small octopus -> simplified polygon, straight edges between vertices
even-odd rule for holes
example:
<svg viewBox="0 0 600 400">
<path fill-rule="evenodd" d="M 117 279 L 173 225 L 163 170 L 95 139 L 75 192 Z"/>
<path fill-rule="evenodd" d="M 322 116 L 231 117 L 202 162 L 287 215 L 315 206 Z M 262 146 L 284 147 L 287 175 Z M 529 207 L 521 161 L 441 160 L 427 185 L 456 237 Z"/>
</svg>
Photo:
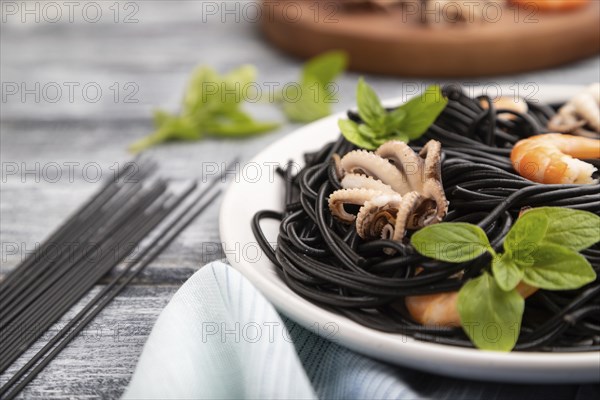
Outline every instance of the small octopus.
<svg viewBox="0 0 600 400">
<path fill-rule="evenodd" d="M 600 139 L 600 83 L 594 83 L 581 92 L 576 95 L 560 108 L 557 114 L 548 122 L 548 129 L 553 132 L 573 134 L 594 139 Z"/>
<path fill-rule="evenodd" d="M 337 159 L 342 188 L 332 193 L 329 198 L 329 207 L 333 215 L 343 222 L 349 224 L 355 222 L 357 233 L 362 239 L 388 239 L 401 242 L 405 236 L 407 229 L 415 230 L 441 221 L 447 213 L 448 206 L 441 179 L 441 144 L 431 139 L 417 155 L 406 143 L 398 141 L 390 141 L 383 144 L 374 152 L 363 150 L 356 150 L 348 153 L 341 159 Z M 345 209 L 345 205 L 361 206 L 356 216 Z"/>
</svg>

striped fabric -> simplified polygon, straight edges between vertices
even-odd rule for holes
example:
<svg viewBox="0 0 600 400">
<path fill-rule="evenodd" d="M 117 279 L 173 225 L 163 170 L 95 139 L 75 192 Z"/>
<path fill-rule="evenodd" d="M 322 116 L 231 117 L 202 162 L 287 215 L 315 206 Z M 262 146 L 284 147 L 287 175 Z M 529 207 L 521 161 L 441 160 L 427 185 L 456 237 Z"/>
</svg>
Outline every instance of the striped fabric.
<svg viewBox="0 0 600 400">
<path fill-rule="evenodd" d="M 132 379 L 124 395 L 124 399 L 413 399 L 533 399 L 600 399 L 600 385 L 564 385 L 560 386 L 516 385 L 480 382 L 447 378 L 386 364 L 355 353 L 312 333 L 277 313 L 271 304 L 239 273 L 225 264 L 217 262 L 207 265 L 191 277 L 180 289 L 159 317 L 145 346 Z"/>
</svg>

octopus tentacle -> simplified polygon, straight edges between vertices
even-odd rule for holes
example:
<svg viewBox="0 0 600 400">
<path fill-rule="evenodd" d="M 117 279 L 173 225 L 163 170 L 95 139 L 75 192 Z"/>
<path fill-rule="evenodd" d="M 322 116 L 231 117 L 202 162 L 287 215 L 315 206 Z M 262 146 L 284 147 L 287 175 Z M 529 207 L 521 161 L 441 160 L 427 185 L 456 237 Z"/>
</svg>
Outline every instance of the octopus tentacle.
<svg viewBox="0 0 600 400">
<path fill-rule="evenodd" d="M 381 237 L 385 238 L 385 233 L 384 228 L 387 226 L 393 227 L 395 224 L 397 212 L 402 203 L 399 194 L 396 199 L 386 202 L 382 204 L 376 200 L 366 202 L 359 212 L 356 219 L 356 224 L 357 234 L 364 239 L 373 239 Z"/>
<path fill-rule="evenodd" d="M 594 95 L 588 92 L 586 92 L 574 97 L 572 100 L 572 103 L 576 113 L 592 128 L 597 131 L 600 131 L 600 110 L 598 102 L 594 97 Z"/>
<path fill-rule="evenodd" d="M 424 160 L 424 176 L 425 180 L 423 184 L 422 193 L 424 197 L 432 200 L 435 204 L 434 210 L 428 210 L 419 217 L 419 226 L 421 227 L 439 222 L 445 217 L 448 209 L 448 204 L 442 183 L 441 174 L 441 143 L 431 139 L 422 149 L 419 154 Z"/>
<path fill-rule="evenodd" d="M 396 217 L 396 222 L 393 235 L 392 240 L 396 241 L 400 241 L 402 240 L 409 225 L 413 225 L 412 220 L 418 207 L 419 207 L 423 199 L 423 198 L 418 192 L 411 192 L 404 196 Z"/>
<path fill-rule="evenodd" d="M 434 179 L 441 182 L 441 143 L 435 140 L 431 140 L 426 143 L 419 153 L 419 156 L 424 159 L 424 179 Z"/>
<path fill-rule="evenodd" d="M 551 131 L 562 133 L 569 133 L 596 139 L 600 137 L 600 83 L 596 83 L 576 95 L 560 108 L 557 114 L 551 118 L 546 127 Z"/>
<path fill-rule="evenodd" d="M 436 141 L 429 141 L 417 155 L 405 142 L 392 141 L 384 144 L 375 153 L 359 150 L 346 154 L 339 163 L 343 169 L 342 188 L 329 195 L 329 206 L 333 215 L 344 222 L 350 223 L 356 221 L 357 234 L 364 239 L 382 238 L 400 241 L 404 238 L 407 229 L 417 229 L 441 221 L 447 213 L 448 206 L 441 180 L 441 144 Z M 356 216 L 349 213 L 343 208 L 346 203 L 361 206 Z"/>
<path fill-rule="evenodd" d="M 334 216 L 345 222 L 350 223 L 354 221 L 356 217 L 352 214 L 345 211 L 344 204 L 349 204 L 361 206 L 370 200 L 381 194 L 381 192 L 362 188 L 354 188 L 352 189 L 341 189 L 334 192 L 329 196 L 329 200 L 328 202 L 330 210 Z"/>
<path fill-rule="evenodd" d="M 445 196 L 443 187 L 440 181 L 432 179 L 427 179 L 424 185 L 423 196 L 435 202 L 435 207 L 430 214 L 422 214 L 419 224 L 420 227 L 426 226 L 435 223 L 441 222 L 444 217 L 446 216 L 449 204 Z"/>
<path fill-rule="evenodd" d="M 376 151 L 376 154 L 383 158 L 391 160 L 402 175 L 401 194 L 405 194 L 412 191 L 420 191 L 422 184 L 422 171 L 423 159 L 416 154 L 406 143 L 399 141 L 389 141 L 380 146 Z"/>
<path fill-rule="evenodd" d="M 402 174 L 388 161 L 373 153 L 363 150 L 355 150 L 348 153 L 342 158 L 341 163 L 342 167 L 346 173 L 358 173 L 367 175 L 379 180 L 386 184 L 390 185 L 394 191 L 403 194 L 403 181 Z"/>
<path fill-rule="evenodd" d="M 344 171 L 341 165 L 341 158 L 339 154 L 335 152 L 332 156 L 332 161 L 334 164 L 336 175 L 340 181 L 344 176 Z"/>
<path fill-rule="evenodd" d="M 577 119 L 575 109 L 572 104 L 567 104 L 554 116 L 550 120 L 547 125 L 548 129 L 554 132 L 563 133 L 571 133 L 585 125 L 586 121 Z"/>
<path fill-rule="evenodd" d="M 392 188 L 392 187 L 384 183 L 379 180 L 369 176 L 358 174 L 349 173 L 345 175 L 341 182 L 343 188 L 351 189 L 354 188 L 362 188 L 380 191 L 386 193 L 396 193 Z"/>
</svg>

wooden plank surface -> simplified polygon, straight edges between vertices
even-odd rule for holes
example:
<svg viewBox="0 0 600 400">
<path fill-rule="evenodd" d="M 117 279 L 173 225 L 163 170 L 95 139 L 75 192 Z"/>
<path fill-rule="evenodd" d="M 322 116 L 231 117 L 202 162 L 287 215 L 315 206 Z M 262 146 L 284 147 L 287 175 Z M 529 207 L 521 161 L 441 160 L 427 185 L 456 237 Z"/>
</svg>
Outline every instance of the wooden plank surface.
<svg viewBox="0 0 600 400">
<path fill-rule="evenodd" d="M 40 242 L 73 210 L 99 187 L 87 173 L 98 164 L 104 176 L 109 177 L 115 163 L 121 165 L 132 157 L 126 151 L 126 145 L 151 131 L 150 111 L 158 106 L 176 111 L 184 83 L 191 69 L 198 64 L 208 64 L 222 71 L 244 63 L 256 64 L 261 84 L 272 82 L 282 85 L 298 77 L 300 63 L 277 52 L 264 43 L 247 2 L 152 1 L 120 2 L 119 23 L 114 23 L 113 1 L 95 1 L 103 11 L 102 18 L 96 23 L 87 22 L 79 11 L 86 3 L 77 3 L 72 24 L 66 8 L 60 21 L 52 23 L 43 19 L 54 15 L 42 14 L 38 23 L 32 15 L 3 8 L 0 38 L 0 68 L 3 98 L 0 104 L 0 159 L 2 166 L 0 197 L 0 273 L 4 275 L 18 264 L 24 253 Z M 117 398 L 123 392 L 154 321 L 182 282 L 207 262 L 224 257 L 218 246 L 218 201 L 154 262 L 140 278 L 100 314 L 85 335 L 81 335 L 22 393 L 21 398 Z M 238 155 L 246 162 L 259 150 L 297 128 L 294 124 L 286 124 L 277 132 L 243 141 L 211 140 L 195 143 L 169 144 L 148 152 L 160 165 L 160 174 L 179 180 L 202 178 L 203 168 L 212 163 L 220 164 Z M 585 84 L 598 79 L 599 59 L 594 58 L 556 69 L 516 76 L 472 80 L 465 83 L 517 84 L 523 89 L 526 84 L 559 83 Z M 415 83 L 403 79 L 370 76 L 369 80 L 383 97 L 398 97 Z M 339 82 L 339 101 L 334 108 L 341 111 L 352 105 L 357 74 L 346 74 Z M 103 93 L 97 102 L 87 101 L 77 89 L 71 102 L 68 97 L 67 84 L 77 88 L 90 84 L 101 87 Z M 252 111 L 266 119 L 284 120 L 279 111 L 271 104 L 253 104 Z M 61 178 L 56 181 L 45 175 L 55 163 L 61 168 Z M 137 91 L 130 102 L 125 102 L 126 84 L 133 84 Z M 34 90 L 38 82 L 40 86 L 39 100 L 32 93 L 22 96 L 21 87 Z M 50 90 L 57 85 L 64 89 L 59 102 Z M 133 12 L 138 22 L 123 24 L 123 18 Z M 11 95 L 6 91 L 15 85 L 19 86 L 19 92 Z M 115 82 L 121 91 L 115 100 L 113 86 Z M 68 176 L 69 166 L 73 168 L 73 180 Z"/>
</svg>

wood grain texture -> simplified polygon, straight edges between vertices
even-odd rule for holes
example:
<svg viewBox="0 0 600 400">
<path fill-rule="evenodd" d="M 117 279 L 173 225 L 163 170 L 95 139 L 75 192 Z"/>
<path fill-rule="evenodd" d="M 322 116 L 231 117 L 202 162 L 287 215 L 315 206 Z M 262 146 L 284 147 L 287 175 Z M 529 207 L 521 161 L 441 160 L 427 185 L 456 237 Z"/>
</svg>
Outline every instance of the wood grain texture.
<svg viewBox="0 0 600 400">
<path fill-rule="evenodd" d="M 150 111 L 159 106 L 176 111 L 190 69 L 203 62 L 223 71 L 244 63 L 257 65 L 260 83 L 275 82 L 282 85 L 297 78 L 300 66 L 298 61 L 284 56 L 263 42 L 256 22 L 232 13 L 224 15 L 223 2 L 181 1 L 136 1 L 138 22 L 133 24 L 113 23 L 109 8 L 115 1 L 98 1 L 106 17 L 94 25 L 77 18 L 73 24 L 64 19 L 57 23 L 28 21 L 22 24 L 19 14 L 0 24 L 0 73 L 5 97 L 0 104 L 0 161 L 2 165 L 2 179 L 0 184 L 0 272 L 3 276 L 21 260 L 21 254 L 43 240 L 62 220 L 98 188 L 99 184 L 83 177 L 85 166 L 97 162 L 106 178 L 115 163 L 123 164 L 132 157 L 125 150 L 128 144 L 152 131 Z M 206 262 L 224 257 L 219 247 L 218 200 L 188 229 L 121 295 L 93 321 L 93 326 L 103 327 L 99 338 L 89 334 L 80 336 L 51 363 L 28 387 L 20 397 L 29 399 L 116 398 L 123 392 L 154 321 L 178 287 Z M 209 139 L 198 143 L 172 143 L 150 150 L 149 154 L 160 163 L 160 173 L 180 181 L 186 179 L 202 179 L 203 169 L 209 163 L 221 164 L 239 154 L 245 162 L 263 148 L 297 128 L 294 124 L 285 124 L 278 132 L 242 141 Z M 470 84 L 559 83 L 585 84 L 598 79 L 599 60 L 595 58 L 562 68 L 527 74 L 463 81 Z M 54 103 L 28 95 L 5 95 L 6 84 L 25 84 L 31 89 L 38 81 L 41 87 L 49 83 L 98 83 L 104 94 L 96 103 L 85 101 L 79 93 L 70 103 L 68 96 Z M 369 81 L 383 97 L 401 96 L 411 80 L 368 76 Z M 348 73 L 339 82 L 339 101 L 333 108 L 340 112 L 353 104 L 357 74 Z M 136 103 L 125 103 L 122 94 L 116 102 L 110 88 L 116 81 L 121 89 L 130 81 L 137 85 Z M 36 181 L 37 172 L 25 174 L 24 169 L 36 169 L 37 162 L 40 170 L 52 163 L 61 166 L 63 175 L 56 183 L 42 176 Z M 284 120 L 279 111 L 271 104 L 252 104 L 252 112 L 265 119 Z M 73 180 L 69 180 L 67 163 L 73 163 Z M 115 338 L 114 326 L 125 326 Z M 207 13 L 215 4 L 217 13 Z M 416 83 L 428 84 L 432 79 Z"/>
<path fill-rule="evenodd" d="M 600 23 L 600 4 L 593 1 L 580 8 L 566 12 L 545 12 L 512 6 L 474 8 L 472 17 L 462 14 L 470 22 L 454 24 L 448 22 L 455 19 L 449 6 L 439 7 L 437 18 L 433 7 L 428 7 L 427 18 L 437 21 L 428 26 L 419 22 L 417 2 L 413 2 L 412 7 L 388 6 L 385 11 L 373 9 L 352 10 L 330 1 L 317 3 L 311 0 L 289 0 L 271 3 L 271 7 L 265 6 L 265 12 L 270 11 L 274 17 L 263 19 L 262 29 L 273 44 L 291 54 L 308 58 L 326 51 L 341 49 L 348 53 L 350 67 L 355 70 L 385 74 L 424 77 L 433 75 L 447 77 L 484 76 L 528 71 L 559 65 L 600 53 L 600 39 L 597 28 Z M 298 8 L 297 16 L 288 10 Z"/>
</svg>

